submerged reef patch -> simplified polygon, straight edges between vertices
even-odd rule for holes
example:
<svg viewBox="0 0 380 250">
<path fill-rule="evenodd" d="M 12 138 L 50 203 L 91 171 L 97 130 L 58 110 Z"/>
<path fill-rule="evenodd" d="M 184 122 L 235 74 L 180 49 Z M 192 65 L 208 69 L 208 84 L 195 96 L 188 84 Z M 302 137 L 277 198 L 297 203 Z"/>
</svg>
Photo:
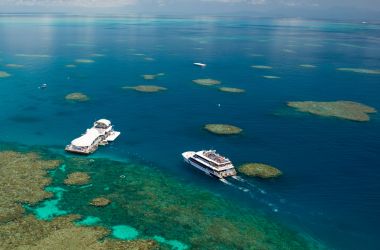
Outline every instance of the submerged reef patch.
<svg viewBox="0 0 380 250">
<path fill-rule="evenodd" d="M 115 238 L 123 240 L 130 240 L 135 239 L 138 235 L 139 234 L 137 230 L 132 227 L 125 225 L 118 225 L 112 227 L 112 236 Z"/>
<path fill-rule="evenodd" d="M 90 205 L 98 207 L 104 207 L 110 204 L 111 202 L 112 201 L 108 199 L 103 197 L 97 197 L 99 198 L 94 198 L 90 203 Z"/>
<path fill-rule="evenodd" d="M 227 135 L 240 134 L 243 130 L 240 128 L 232 125 L 224 124 L 208 124 L 203 127 L 206 129 L 206 130 L 212 133 L 220 135 Z"/>
<path fill-rule="evenodd" d="M 75 61 L 76 63 L 89 64 L 96 62 L 95 61 L 91 59 L 76 59 Z"/>
<path fill-rule="evenodd" d="M 380 69 L 372 69 L 356 68 L 337 68 L 338 71 L 344 71 L 357 73 L 366 74 L 380 74 Z"/>
<path fill-rule="evenodd" d="M 84 185 L 89 183 L 91 178 L 90 178 L 89 174 L 88 174 L 84 172 L 73 172 L 75 173 L 70 173 L 64 181 L 65 184 L 68 185 Z"/>
<path fill-rule="evenodd" d="M 143 80 L 154 80 L 161 76 L 162 76 L 166 75 L 163 73 L 159 73 L 157 74 L 145 74 L 141 76 L 145 79 Z"/>
<path fill-rule="evenodd" d="M 220 81 L 208 78 L 206 79 L 199 79 L 193 80 L 193 82 L 200 85 L 209 86 L 221 84 L 221 82 Z"/>
<path fill-rule="evenodd" d="M 253 65 L 250 67 L 257 69 L 272 69 L 272 67 L 271 66 L 261 65 Z"/>
<path fill-rule="evenodd" d="M 336 117 L 349 120 L 362 122 L 371 120 L 368 114 L 377 112 L 375 108 L 359 103 L 350 101 L 342 101 L 324 102 L 306 101 L 301 102 L 288 102 L 287 104 L 288 106 L 296 109 L 297 111 L 310 113 L 315 115 L 324 116 Z"/>
<path fill-rule="evenodd" d="M 238 88 L 226 87 L 222 87 L 218 89 L 223 92 L 236 93 L 243 93 L 246 91 L 243 89 Z"/>
<path fill-rule="evenodd" d="M 64 66 L 67 68 L 73 68 L 78 67 L 74 64 L 68 64 Z"/>
<path fill-rule="evenodd" d="M 167 88 L 159 86 L 153 85 L 140 85 L 136 86 L 126 86 L 122 88 L 127 90 L 130 89 L 140 92 L 145 92 L 150 93 L 163 91 L 167 90 Z"/>
<path fill-rule="evenodd" d="M 0 71 L 0 78 L 6 78 L 11 76 L 12 75 L 4 71 Z"/>
<path fill-rule="evenodd" d="M 50 184 L 51 179 L 45 176 L 47 170 L 55 168 L 59 165 L 59 162 L 55 160 L 42 160 L 36 153 L 30 153 L 24 154 L 11 151 L 0 152 L 0 210 L 0 224 L 5 223 L 19 217 L 24 211 L 24 210 L 20 203 L 24 203 L 28 205 L 33 205 L 43 199 L 50 198 L 52 194 L 43 190 L 44 187 Z"/>
<path fill-rule="evenodd" d="M 305 68 L 316 68 L 316 66 L 315 65 L 307 64 L 301 64 L 298 66 Z"/>
<path fill-rule="evenodd" d="M 238 171 L 243 174 L 248 176 L 264 178 L 264 179 L 269 178 L 277 177 L 282 175 L 282 172 L 278 169 L 272 166 L 266 164 L 258 163 L 246 163 L 239 167 L 238 166 Z"/>
<path fill-rule="evenodd" d="M 25 65 L 17 64 L 7 64 L 4 66 L 11 68 L 23 68 L 24 66 Z"/>
<path fill-rule="evenodd" d="M 23 57 L 38 58 L 49 58 L 52 56 L 45 54 L 16 54 L 17 57 Z"/>
<path fill-rule="evenodd" d="M 65 99 L 69 101 L 78 102 L 84 102 L 89 100 L 89 97 L 88 96 L 84 94 L 79 92 L 74 92 L 76 93 L 71 93 L 65 96 Z"/>
</svg>

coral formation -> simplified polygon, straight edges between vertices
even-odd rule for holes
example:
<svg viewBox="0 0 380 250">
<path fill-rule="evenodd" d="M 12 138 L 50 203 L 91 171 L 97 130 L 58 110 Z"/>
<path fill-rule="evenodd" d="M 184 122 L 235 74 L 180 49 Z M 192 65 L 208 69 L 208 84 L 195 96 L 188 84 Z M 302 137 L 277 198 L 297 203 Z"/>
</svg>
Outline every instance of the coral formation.
<svg viewBox="0 0 380 250">
<path fill-rule="evenodd" d="M 19 57 L 23 57 L 38 58 L 48 58 L 52 57 L 50 55 L 42 54 L 17 54 L 15 55 Z"/>
<path fill-rule="evenodd" d="M 20 204 L 21 203 L 32 205 L 43 199 L 51 197 L 51 193 L 43 191 L 43 188 L 51 182 L 51 179 L 45 176 L 46 170 L 56 168 L 59 164 L 59 162 L 55 160 L 41 160 L 37 154 L 31 153 L 25 154 L 9 151 L 0 152 L 0 203 L 0 224 L 9 221 L 18 217 L 22 214 L 24 210 Z"/>
<path fill-rule="evenodd" d="M 112 201 L 108 199 L 103 197 L 97 197 L 99 198 L 94 198 L 90 203 L 90 205 L 100 207 L 104 207 L 110 204 L 111 202 Z"/>
<path fill-rule="evenodd" d="M 0 78 L 4 78 L 12 76 L 10 74 L 4 71 L 0 71 Z"/>
<path fill-rule="evenodd" d="M 73 68 L 77 67 L 77 66 L 73 64 L 69 64 L 64 66 L 67 68 Z"/>
<path fill-rule="evenodd" d="M 262 178 L 271 178 L 280 176 L 282 173 L 280 170 L 272 166 L 266 165 L 268 164 L 256 163 L 246 163 L 239 167 L 238 170 L 239 172 L 244 174 L 248 176 L 256 176 Z"/>
<path fill-rule="evenodd" d="M 259 65 L 253 65 L 250 67 L 258 69 L 272 69 L 272 67 L 271 66 Z"/>
<path fill-rule="evenodd" d="M 69 174 L 65 180 L 64 181 L 65 184 L 68 185 L 84 185 L 89 183 L 90 182 L 90 178 L 89 174 L 88 174 L 84 172 L 75 172 L 70 174 Z"/>
<path fill-rule="evenodd" d="M 122 88 L 127 90 L 130 89 L 140 92 L 147 92 L 149 93 L 162 91 L 167 90 L 167 88 L 159 86 L 151 85 L 140 85 L 136 86 L 126 86 Z"/>
<path fill-rule="evenodd" d="M 76 59 L 75 61 L 76 63 L 80 63 L 87 64 L 94 63 L 95 61 L 91 59 Z"/>
<path fill-rule="evenodd" d="M 337 68 L 338 71 L 345 71 L 357 73 L 368 74 L 380 74 L 380 70 L 378 69 L 372 69 L 356 68 Z"/>
<path fill-rule="evenodd" d="M 299 65 L 300 67 L 307 68 L 316 68 L 316 66 L 315 65 L 307 64 L 303 64 Z"/>
<path fill-rule="evenodd" d="M 17 64 L 7 64 L 4 66 L 11 68 L 23 68 L 24 66 L 25 65 Z"/>
<path fill-rule="evenodd" d="M 240 128 L 232 125 L 224 124 L 208 124 L 203 127 L 206 129 L 206 130 L 212 133 L 220 135 L 229 135 L 238 134 L 242 132 L 243 130 Z"/>
<path fill-rule="evenodd" d="M 161 76 L 162 76 L 166 75 L 163 73 L 159 73 L 157 74 L 145 74 L 141 76 L 145 79 L 143 80 L 154 80 Z"/>
<path fill-rule="evenodd" d="M 211 79 L 207 78 L 209 79 L 199 79 L 193 80 L 193 82 L 200 85 L 209 86 L 221 84 L 221 82 L 217 80 Z"/>
<path fill-rule="evenodd" d="M 65 99 L 69 101 L 80 102 L 84 102 L 89 100 L 89 97 L 86 95 L 82 93 L 76 92 L 75 93 L 71 93 L 65 96 Z"/>
<path fill-rule="evenodd" d="M 222 87 L 218 89 L 223 92 L 236 93 L 242 93 L 246 91 L 243 89 L 238 88 L 226 87 Z"/>
<path fill-rule="evenodd" d="M 324 102 L 306 101 L 303 102 L 288 102 L 287 104 L 289 107 L 296 108 L 298 111 L 310 113 L 315 115 L 336 117 L 349 120 L 356 121 L 361 121 L 361 122 L 371 120 L 368 114 L 377 112 L 376 109 L 360 103 L 349 101 L 342 101 Z"/>
</svg>

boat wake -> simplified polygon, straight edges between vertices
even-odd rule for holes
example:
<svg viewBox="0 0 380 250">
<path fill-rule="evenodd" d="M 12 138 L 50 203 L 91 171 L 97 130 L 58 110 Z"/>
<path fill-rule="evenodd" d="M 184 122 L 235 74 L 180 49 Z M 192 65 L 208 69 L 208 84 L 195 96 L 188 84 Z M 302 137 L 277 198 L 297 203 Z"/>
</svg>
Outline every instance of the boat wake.
<svg viewBox="0 0 380 250">
<path fill-rule="evenodd" d="M 244 192 L 248 194 L 250 198 L 264 204 L 272 210 L 272 211 L 277 213 L 279 210 L 277 206 L 272 202 L 268 201 L 268 197 L 264 196 L 268 193 L 265 190 L 239 176 L 232 176 L 230 180 L 222 179 L 220 179 L 220 181 L 227 185 Z"/>
</svg>

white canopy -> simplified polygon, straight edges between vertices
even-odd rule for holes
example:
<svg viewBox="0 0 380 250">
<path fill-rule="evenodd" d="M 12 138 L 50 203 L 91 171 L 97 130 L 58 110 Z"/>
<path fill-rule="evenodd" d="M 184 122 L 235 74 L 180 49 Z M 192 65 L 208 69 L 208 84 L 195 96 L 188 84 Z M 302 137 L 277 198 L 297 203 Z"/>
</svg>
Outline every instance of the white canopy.
<svg viewBox="0 0 380 250">
<path fill-rule="evenodd" d="M 97 129 L 91 128 L 92 129 L 88 129 L 85 134 L 78 138 L 72 141 L 71 144 L 78 147 L 87 147 L 92 145 L 92 144 L 100 135 Z"/>
<path fill-rule="evenodd" d="M 111 125 L 111 121 L 110 121 L 106 119 L 101 119 L 95 122 L 97 123 L 101 123 L 106 125 L 107 127 Z"/>
</svg>

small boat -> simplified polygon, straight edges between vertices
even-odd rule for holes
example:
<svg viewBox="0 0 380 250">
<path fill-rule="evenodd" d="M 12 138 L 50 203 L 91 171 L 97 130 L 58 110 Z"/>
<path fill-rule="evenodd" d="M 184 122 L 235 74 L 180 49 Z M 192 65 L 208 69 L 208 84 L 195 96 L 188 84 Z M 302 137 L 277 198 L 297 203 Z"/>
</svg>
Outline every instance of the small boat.
<svg viewBox="0 0 380 250">
<path fill-rule="evenodd" d="M 197 152 L 189 151 L 182 153 L 185 162 L 207 174 L 208 175 L 215 177 L 219 179 L 224 179 L 225 177 L 234 176 L 237 174 L 234 166 L 231 161 L 227 158 L 220 155 L 214 150 L 202 150 Z"/>
<path fill-rule="evenodd" d="M 84 154 L 88 155 L 96 151 L 99 145 L 106 145 L 110 142 L 113 142 L 121 133 L 117 131 L 114 131 L 113 126 L 109 120 L 104 119 L 100 119 L 94 123 L 92 128 L 86 130 L 85 134 L 84 134 L 74 140 L 64 148 L 68 152 L 80 154 Z"/>
<path fill-rule="evenodd" d="M 201 67 L 206 67 L 207 65 L 207 64 L 196 62 L 197 63 L 193 63 L 193 65 Z"/>
<path fill-rule="evenodd" d="M 45 83 L 43 84 L 42 84 L 37 88 L 42 89 L 43 89 L 47 88 L 47 84 Z"/>
</svg>

